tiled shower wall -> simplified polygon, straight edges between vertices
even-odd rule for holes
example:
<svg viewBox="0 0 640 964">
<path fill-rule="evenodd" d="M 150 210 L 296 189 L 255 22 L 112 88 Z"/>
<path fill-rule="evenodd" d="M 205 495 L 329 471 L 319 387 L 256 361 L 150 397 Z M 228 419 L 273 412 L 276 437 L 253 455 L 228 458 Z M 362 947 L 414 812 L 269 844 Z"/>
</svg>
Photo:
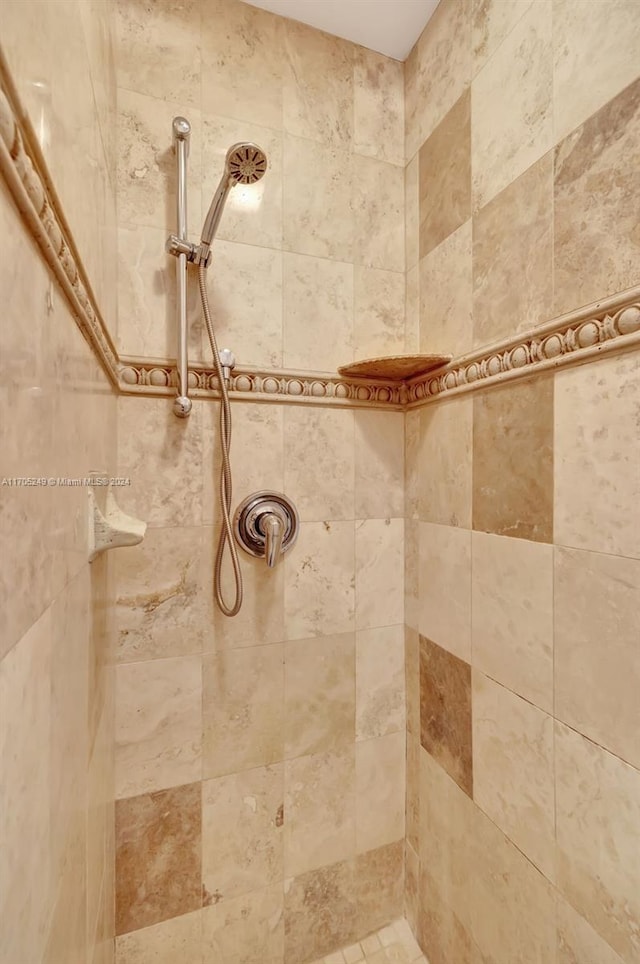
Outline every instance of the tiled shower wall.
<svg viewBox="0 0 640 964">
<path fill-rule="evenodd" d="M 233 404 L 234 504 L 261 487 L 284 491 L 295 501 L 302 521 L 298 544 L 276 571 L 244 555 L 245 601 L 239 617 L 221 618 L 212 602 L 212 558 L 219 521 L 216 469 L 217 405 L 198 401 L 188 422 L 174 419 L 169 399 L 120 398 L 120 472 L 135 479 L 126 504 L 151 523 L 144 545 L 117 559 L 119 643 L 117 733 L 117 957 L 120 964 L 157 960 L 299 963 L 330 953 L 398 916 L 402 908 L 405 740 L 403 653 L 403 414 L 287 405 Z M 165 235 L 174 228 L 171 119 L 184 113 L 192 124 L 190 233 L 196 237 L 231 143 L 249 137 L 267 149 L 270 167 L 258 192 L 232 191 L 214 250 L 208 285 L 220 344 L 235 350 L 239 364 L 330 371 L 357 356 L 402 350 L 404 344 L 403 67 L 394 61 L 232 0 L 180 3 L 122 3 L 119 8 L 118 63 L 120 135 L 119 208 L 119 341 L 121 352 L 148 357 L 174 355 L 173 263 L 163 254 Z M 196 298 L 192 300 L 191 357 L 209 359 Z"/>
<path fill-rule="evenodd" d="M 640 635 L 640 361 L 631 353 L 445 400 L 407 414 L 407 596 L 408 766 L 406 894 L 408 915 L 431 964 L 538 964 L 632 964 L 640 959 L 640 741 Z M 640 27 L 640 6 L 634 2 L 464 3 L 443 1 L 407 63 L 408 313 L 419 347 L 463 353 L 638 282 L 637 198 L 640 194 L 640 91 L 635 43 Z"/>
<path fill-rule="evenodd" d="M 0 959 L 8 964 L 110 964 L 113 960 L 114 775 L 113 584 L 111 559 L 87 563 L 87 491 L 85 487 L 9 485 L 9 478 L 84 479 L 92 469 L 114 476 L 116 464 L 116 396 L 76 324 L 65 299 L 2 181 L 0 191 L 2 323 L 0 327 L 0 377 L 3 388 L 0 509 L 2 639 L 0 643 Z M 109 69 L 110 29 L 108 5 L 96 2 L 14 3 L 7 0 L 0 5 L 0 40 L 20 98 L 32 122 L 76 239 L 82 244 L 105 317 L 115 317 L 115 186 L 109 154 L 115 116 L 108 105 L 115 100 L 114 73 Z M 60 50 L 68 51 L 64 72 L 58 69 Z"/>
</svg>

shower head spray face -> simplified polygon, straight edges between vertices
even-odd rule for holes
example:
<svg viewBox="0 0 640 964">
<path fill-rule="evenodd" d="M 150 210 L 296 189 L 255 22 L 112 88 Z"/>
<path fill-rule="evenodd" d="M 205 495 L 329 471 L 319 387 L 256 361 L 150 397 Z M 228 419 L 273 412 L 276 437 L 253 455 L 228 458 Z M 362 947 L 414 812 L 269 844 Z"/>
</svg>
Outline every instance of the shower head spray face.
<svg viewBox="0 0 640 964">
<path fill-rule="evenodd" d="M 265 153 L 255 144 L 248 142 L 242 142 L 233 145 L 226 154 L 224 173 L 216 191 L 206 217 L 202 232 L 201 246 L 207 247 L 211 245 L 217 229 L 230 189 L 236 185 L 253 185 L 262 178 L 266 172 L 267 166 L 267 159 Z"/>
</svg>

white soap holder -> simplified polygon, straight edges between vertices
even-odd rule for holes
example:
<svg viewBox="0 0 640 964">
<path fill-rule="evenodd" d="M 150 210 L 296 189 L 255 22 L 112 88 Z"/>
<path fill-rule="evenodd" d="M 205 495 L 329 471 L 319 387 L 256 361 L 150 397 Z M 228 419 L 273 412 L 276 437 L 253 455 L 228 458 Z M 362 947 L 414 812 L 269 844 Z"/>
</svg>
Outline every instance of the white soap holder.
<svg viewBox="0 0 640 964">
<path fill-rule="evenodd" d="M 89 487 L 89 520 L 88 531 L 89 553 L 89 562 L 91 562 L 104 551 L 119 547 L 133 546 L 142 542 L 146 532 L 147 524 L 143 521 L 132 517 L 123 512 L 116 502 L 110 486 L 106 492 L 104 510 L 99 507 L 93 490 Z"/>
</svg>

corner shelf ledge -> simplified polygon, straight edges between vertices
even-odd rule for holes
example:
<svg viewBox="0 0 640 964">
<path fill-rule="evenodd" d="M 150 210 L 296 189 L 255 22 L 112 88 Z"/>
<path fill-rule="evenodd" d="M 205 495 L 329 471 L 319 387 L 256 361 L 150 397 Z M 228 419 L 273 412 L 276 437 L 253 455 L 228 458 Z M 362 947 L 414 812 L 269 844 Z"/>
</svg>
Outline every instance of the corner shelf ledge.
<svg viewBox="0 0 640 964">
<path fill-rule="evenodd" d="M 452 360 L 452 355 L 432 354 L 404 354 L 400 355 L 385 356 L 362 360 L 339 367 L 337 371 L 341 376 L 384 379 L 392 381 L 401 381 L 423 375 L 448 363 Z"/>
</svg>

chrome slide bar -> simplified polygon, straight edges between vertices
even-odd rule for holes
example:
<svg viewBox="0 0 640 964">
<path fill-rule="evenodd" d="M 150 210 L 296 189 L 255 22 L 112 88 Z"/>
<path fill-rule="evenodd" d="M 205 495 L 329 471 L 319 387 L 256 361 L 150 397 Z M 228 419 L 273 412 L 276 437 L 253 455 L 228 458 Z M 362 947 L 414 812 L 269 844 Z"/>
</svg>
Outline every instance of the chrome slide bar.
<svg viewBox="0 0 640 964">
<path fill-rule="evenodd" d="M 177 372 L 178 378 L 177 395 L 173 407 L 174 414 L 182 419 L 188 417 L 192 408 L 192 402 L 189 396 L 188 373 L 187 283 L 188 246 L 187 227 L 187 164 L 191 126 L 186 118 L 177 115 L 172 123 L 174 146 L 177 162 L 177 236 L 171 236 L 167 243 L 168 251 L 173 238 L 185 242 L 183 250 L 176 254 L 176 288 L 178 329 L 177 344 Z"/>
</svg>

